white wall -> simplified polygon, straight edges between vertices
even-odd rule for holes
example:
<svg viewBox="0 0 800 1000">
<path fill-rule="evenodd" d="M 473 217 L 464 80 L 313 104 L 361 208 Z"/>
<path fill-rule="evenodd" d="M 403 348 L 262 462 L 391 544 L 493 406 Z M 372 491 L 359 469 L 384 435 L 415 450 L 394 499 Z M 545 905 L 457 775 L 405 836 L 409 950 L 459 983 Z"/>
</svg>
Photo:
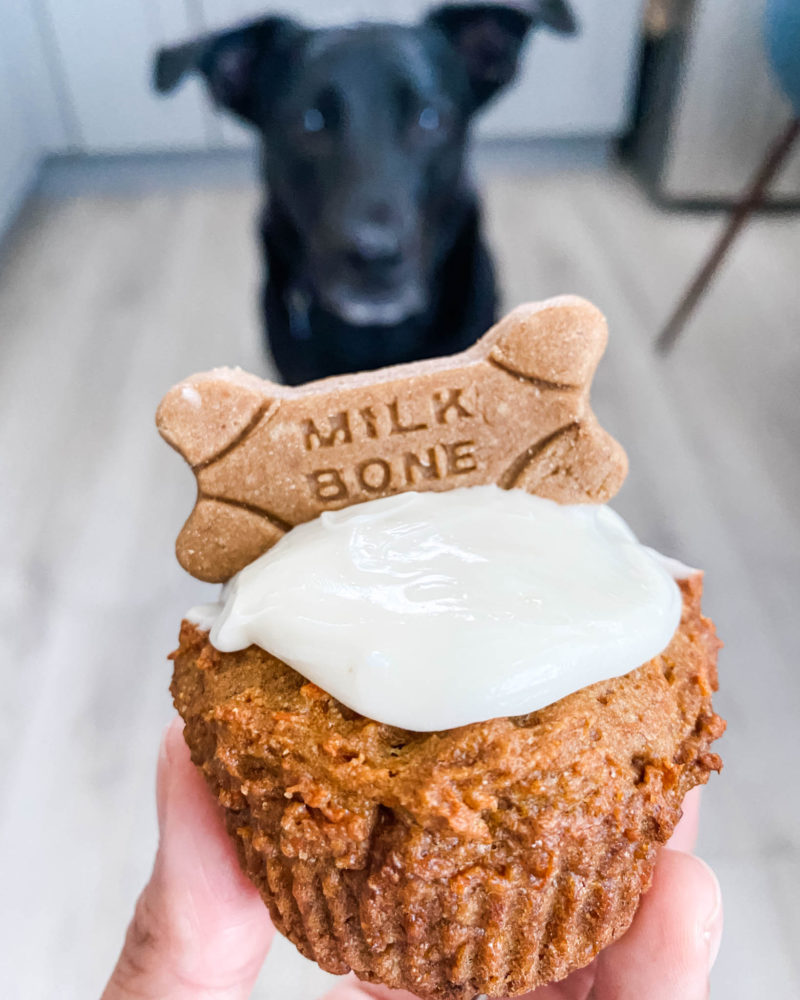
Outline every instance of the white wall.
<svg viewBox="0 0 800 1000">
<path fill-rule="evenodd" d="M 0 234 L 4 230 L 18 209 L 33 179 L 42 154 L 47 151 L 67 147 L 68 141 L 62 110 L 59 105 L 45 55 L 42 36 L 33 6 L 26 3 L 15 3 L 4 6 L 0 34 L 0 173 Z"/>
<path fill-rule="evenodd" d="M 160 44 L 202 32 L 203 26 L 194 14 L 195 6 L 190 0 L 39 0 L 52 28 L 62 73 L 62 86 L 75 115 L 80 149 L 87 152 L 124 152 L 206 147 L 218 133 L 197 82 L 192 81 L 168 102 L 153 94 L 150 81 L 152 54 Z"/>
</svg>

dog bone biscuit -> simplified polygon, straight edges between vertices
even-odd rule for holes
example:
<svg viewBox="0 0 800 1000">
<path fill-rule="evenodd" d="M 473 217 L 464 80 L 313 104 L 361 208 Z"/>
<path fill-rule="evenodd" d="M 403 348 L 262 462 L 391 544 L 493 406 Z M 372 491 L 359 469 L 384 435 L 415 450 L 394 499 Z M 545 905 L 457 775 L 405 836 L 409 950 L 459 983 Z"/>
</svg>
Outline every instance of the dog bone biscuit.
<svg viewBox="0 0 800 1000">
<path fill-rule="evenodd" d="M 161 434 L 190 464 L 198 482 L 198 502 L 176 542 L 179 563 L 198 579 L 223 582 L 277 542 L 292 526 L 311 520 L 323 512 L 406 490 L 442 490 L 489 483 L 525 490 L 564 503 L 605 502 L 617 492 L 627 472 L 624 450 L 600 427 L 589 406 L 590 382 L 607 340 L 606 320 L 594 306 L 578 297 L 566 296 L 517 308 L 466 351 L 458 355 L 318 381 L 290 389 L 235 370 L 221 369 L 194 376 L 170 390 L 160 405 L 156 421 Z"/>
</svg>

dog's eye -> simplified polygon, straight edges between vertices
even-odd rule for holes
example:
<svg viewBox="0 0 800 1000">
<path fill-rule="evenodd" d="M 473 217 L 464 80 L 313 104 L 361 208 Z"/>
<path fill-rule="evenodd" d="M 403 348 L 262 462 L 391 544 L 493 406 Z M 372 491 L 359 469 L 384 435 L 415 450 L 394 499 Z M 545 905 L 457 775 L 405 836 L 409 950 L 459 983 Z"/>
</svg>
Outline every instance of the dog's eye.
<svg viewBox="0 0 800 1000">
<path fill-rule="evenodd" d="M 303 128 L 308 133 L 317 133 L 323 131 L 326 124 L 324 114 L 317 108 L 311 108 L 304 111 L 303 122 Z"/>
<path fill-rule="evenodd" d="M 431 106 L 427 106 L 422 109 L 418 117 L 418 124 L 421 129 L 428 132 L 433 132 L 439 129 L 441 124 L 441 117 L 437 109 Z"/>
</svg>

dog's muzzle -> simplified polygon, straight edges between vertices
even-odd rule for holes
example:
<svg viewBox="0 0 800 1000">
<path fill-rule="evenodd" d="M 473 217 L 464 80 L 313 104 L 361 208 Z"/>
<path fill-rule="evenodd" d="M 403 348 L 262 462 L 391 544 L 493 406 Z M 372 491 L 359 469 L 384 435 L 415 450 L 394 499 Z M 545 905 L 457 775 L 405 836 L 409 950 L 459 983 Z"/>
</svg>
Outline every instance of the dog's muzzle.
<svg viewBox="0 0 800 1000">
<path fill-rule="evenodd" d="M 360 326 L 394 326 L 424 311 L 427 305 L 428 296 L 422 278 L 422 268 L 416 248 L 404 247 L 399 237 L 385 226 L 361 226 L 335 254 L 329 255 L 317 270 L 315 285 L 319 297 L 327 309 L 349 324 Z"/>
</svg>

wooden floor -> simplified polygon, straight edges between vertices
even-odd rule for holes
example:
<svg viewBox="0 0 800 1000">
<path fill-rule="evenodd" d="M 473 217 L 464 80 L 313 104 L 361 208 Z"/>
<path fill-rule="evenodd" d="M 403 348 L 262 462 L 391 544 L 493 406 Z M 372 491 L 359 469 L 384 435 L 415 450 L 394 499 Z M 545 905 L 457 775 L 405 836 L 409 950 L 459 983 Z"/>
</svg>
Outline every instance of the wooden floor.
<svg viewBox="0 0 800 1000">
<path fill-rule="evenodd" d="M 152 415 L 164 390 L 190 372 L 229 363 L 267 374 L 254 307 L 258 275 L 254 251 L 255 191 L 242 188 L 40 202 L 29 209 L 4 258 L 0 279 L 0 539 L 0 593 L 2 900 L 0 923 L 2 994 L 12 1000 L 79 1000 L 98 995 L 116 954 L 135 898 L 148 873 L 156 841 L 153 778 L 159 733 L 170 715 L 166 653 L 174 646 L 180 614 L 208 591 L 177 568 L 172 542 L 194 499 L 192 476 L 155 433 Z M 622 173 L 490 177 L 487 220 L 501 264 L 508 305 L 568 290 L 588 296 L 606 310 L 613 336 L 595 384 L 595 409 L 629 451 L 632 472 L 615 505 L 647 542 L 707 571 L 707 607 L 725 640 L 718 707 L 730 726 L 721 748 L 727 768 L 707 789 L 700 852 L 717 868 L 727 897 L 726 935 L 714 977 L 713 995 L 723 1000 L 800 999 L 800 813 L 798 772 L 800 561 L 800 216 L 772 216 L 752 225 L 672 358 L 661 360 L 650 349 L 659 325 L 718 228 L 720 217 L 660 213 Z M 319 977 L 283 943 L 269 961 L 256 996 L 310 1000 Z"/>
</svg>

